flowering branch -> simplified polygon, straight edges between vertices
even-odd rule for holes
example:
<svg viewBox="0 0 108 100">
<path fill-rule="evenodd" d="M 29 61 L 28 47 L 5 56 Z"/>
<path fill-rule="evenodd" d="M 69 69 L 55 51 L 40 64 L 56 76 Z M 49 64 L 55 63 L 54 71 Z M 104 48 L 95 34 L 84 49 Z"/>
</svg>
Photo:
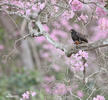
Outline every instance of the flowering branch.
<svg viewBox="0 0 108 100">
<path fill-rule="evenodd" d="M 11 15 L 11 14 L 13 15 L 17 15 L 23 18 L 24 18 L 29 21 L 29 26 L 28 24 L 29 31 L 31 35 L 32 36 L 36 36 L 36 37 L 40 36 L 44 36 L 49 42 L 50 43 L 57 48 L 63 51 L 65 52 L 63 53 L 67 54 L 65 55 L 69 57 L 70 56 L 74 53 L 76 53 L 81 49 L 87 51 L 95 49 L 102 47 L 108 46 L 108 39 L 99 40 L 93 43 L 83 44 L 80 45 L 76 47 L 75 45 L 72 45 L 70 50 L 70 45 L 69 47 L 65 47 L 64 44 L 59 43 L 53 40 L 47 32 L 45 32 L 43 27 L 40 21 L 37 21 L 37 22 L 31 18 L 29 18 L 31 17 L 24 14 L 19 13 L 21 12 L 15 12 L 13 11 L 3 10 L 1 7 L 0 11 L 5 11 L 7 13 Z M 32 28 L 32 22 L 35 21 L 37 26 L 38 26 L 39 30 L 41 31 L 39 32 L 38 32 Z M 5 5 L 11 6 L 21 9 L 25 9 L 23 8 L 19 8 L 19 5 L 18 7 L 16 6 L 11 5 L 13 4 L 7 3 L 0 3 L 0 6 Z M 97 7 L 98 3 L 92 2 L 82 2 L 82 0 L 79 1 L 85 4 L 91 4 L 91 3 L 96 5 Z"/>
<path fill-rule="evenodd" d="M 70 57 L 73 53 L 77 53 L 80 49 L 86 51 L 92 50 L 95 49 L 102 47 L 108 46 L 108 38 L 96 41 L 96 42 L 86 44 L 82 44 L 76 47 L 75 45 L 72 45 L 72 47 L 70 50 L 68 46 L 67 49 L 63 44 L 59 43 L 52 39 L 48 33 L 44 31 L 44 29 L 40 21 L 37 21 L 36 23 L 40 31 L 40 33 L 36 32 L 38 33 L 34 32 L 35 34 L 39 34 L 37 35 L 33 35 L 37 37 L 40 36 L 40 35 L 45 37 L 46 39 L 46 41 L 47 39 L 49 43 L 50 43 L 57 48 L 63 51 L 65 51 L 63 52 L 67 55 L 66 56 Z M 33 29 L 31 28 L 31 29 L 30 28 L 31 27 L 33 26 L 28 26 L 30 27 L 29 28 L 31 31 L 33 32 Z"/>
</svg>

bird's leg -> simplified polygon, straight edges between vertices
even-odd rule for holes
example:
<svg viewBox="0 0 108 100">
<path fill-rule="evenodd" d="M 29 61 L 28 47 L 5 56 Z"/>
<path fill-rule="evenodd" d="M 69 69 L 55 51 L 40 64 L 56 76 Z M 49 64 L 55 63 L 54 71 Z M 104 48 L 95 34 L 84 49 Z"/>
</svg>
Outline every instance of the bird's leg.
<svg viewBox="0 0 108 100">
<path fill-rule="evenodd" d="M 77 48 L 78 50 L 78 45 L 81 43 L 79 41 L 75 41 L 76 50 Z"/>
</svg>

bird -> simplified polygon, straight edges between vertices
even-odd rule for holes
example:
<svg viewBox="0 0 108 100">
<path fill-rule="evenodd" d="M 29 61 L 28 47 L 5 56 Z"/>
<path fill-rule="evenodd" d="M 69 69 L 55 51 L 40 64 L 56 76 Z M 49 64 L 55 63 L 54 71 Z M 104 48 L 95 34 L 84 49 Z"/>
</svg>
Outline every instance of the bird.
<svg viewBox="0 0 108 100">
<path fill-rule="evenodd" d="M 69 30 L 71 31 L 71 37 L 75 44 L 78 45 L 84 43 L 88 43 L 88 41 L 85 36 L 85 35 L 82 34 L 73 29 Z"/>
</svg>

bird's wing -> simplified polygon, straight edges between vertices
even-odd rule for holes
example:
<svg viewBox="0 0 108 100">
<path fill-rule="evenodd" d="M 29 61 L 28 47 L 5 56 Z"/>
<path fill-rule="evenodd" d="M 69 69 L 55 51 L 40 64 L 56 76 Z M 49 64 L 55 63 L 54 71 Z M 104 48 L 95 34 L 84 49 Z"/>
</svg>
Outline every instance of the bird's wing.
<svg viewBox="0 0 108 100">
<path fill-rule="evenodd" d="M 86 40 L 87 35 L 83 35 L 83 34 L 77 32 L 77 34 L 82 41 L 88 42 L 87 38 Z"/>
</svg>

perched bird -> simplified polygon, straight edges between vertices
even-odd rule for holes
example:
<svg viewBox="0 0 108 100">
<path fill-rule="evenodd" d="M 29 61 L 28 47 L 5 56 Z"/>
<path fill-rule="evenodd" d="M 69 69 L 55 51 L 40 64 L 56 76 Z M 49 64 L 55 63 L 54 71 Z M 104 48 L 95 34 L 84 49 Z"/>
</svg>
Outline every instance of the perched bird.
<svg viewBox="0 0 108 100">
<path fill-rule="evenodd" d="M 72 39 L 76 45 L 81 44 L 85 42 L 86 43 L 88 43 L 88 41 L 85 36 L 85 35 L 80 34 L 82 33 L 77 32 L 73 29 L 71 29 L 71 35 Z"/>
</svg>

